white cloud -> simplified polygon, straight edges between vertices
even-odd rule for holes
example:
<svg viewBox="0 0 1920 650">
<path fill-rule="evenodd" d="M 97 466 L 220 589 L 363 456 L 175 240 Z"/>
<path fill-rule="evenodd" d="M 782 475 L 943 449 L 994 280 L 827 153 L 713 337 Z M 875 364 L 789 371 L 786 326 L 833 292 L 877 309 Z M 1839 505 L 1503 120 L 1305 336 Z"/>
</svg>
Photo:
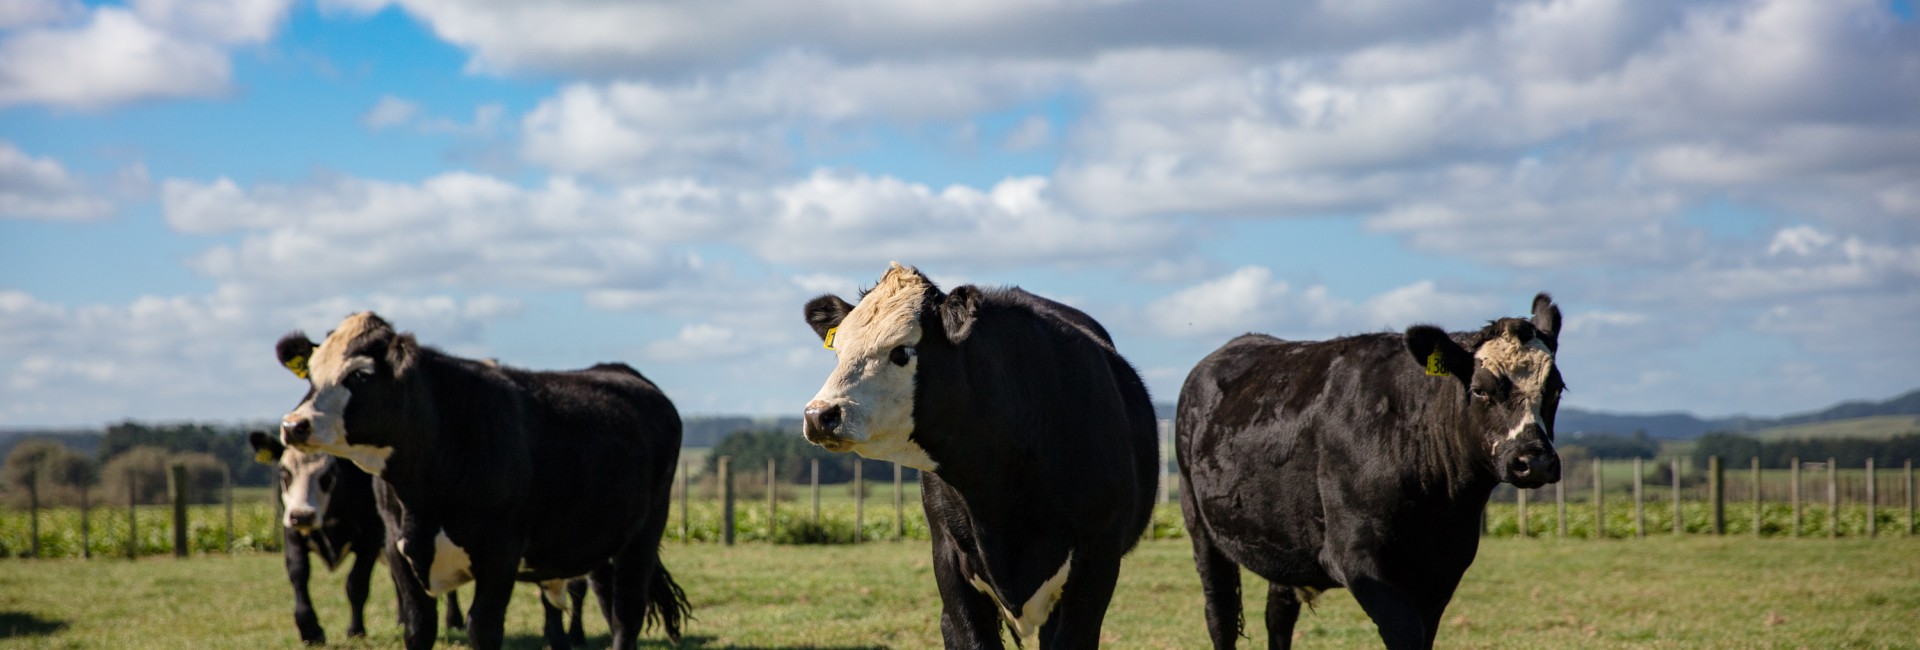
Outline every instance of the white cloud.
<svg viewBox="0 0 1920 650">
<path fill-rule="evenodd" d="M 293 0 L 130 0 L 130 7 L 149 24 L 181 37 L 221 44 L 244 44 L 265 42 L 271 38 L 285 19 Z"/>
<path fill-rule="evenodd" d="M 1017 124 L 1004 138 L 1001 146 L 1013 150 L 1029 150 L 1043 147 L 1050 143 L 1053 137 L 1051 122 L 1045 117 L 1036 115 L 1027 117 Z"/>
<path fill-rule="evenodd" d="M 372 129 L 379 129 L 401 125 L 411 121 L 420 111 L 420 104 L 392 95 L 383 95 L 361 118 L 362 124 Z"/>
<path fill-rule="evenodd" d="M 77 0 L 11 0 L 5 3 L 0 3 L 0 29 L 15 29 L 67 21 L 84 13 L 84 6 Z"/>
<path fill-rule="evenodd" d="M 225 90 L 232 67 L 220 47 L 184 40 L 152 27 L 124 9 L 105 7 L 96 9 L 87 24 L 74 28 L 35 29 L 9 36 L 0 45 L 0 105 L 35 103 L 93 109 L 144 99 L 213 96 Z"/>
<path fill-rule="evenodd" d="M 1166 336 L 1206 339 L 1218 339 L 1248 332 L 1263 332 L 1290 339 L 1316 340 L 1363 332 L 1397 330 L 1419 323 L 1436 323 L 1460 329 L 1503 315 L 1496 310 L 1501 303 L 1481 296 L 1440 289 L 1433 281 L 1423 280 L 1390 290 L 1360 302 L 1337 297 L 1324 286 L 1295 287 L 1261 266 L 1248 266 L 1175 292 L 1152 303 L 1147 310 L 1149 324 Z"/>
<path fill-rule="evenodd" d="M 85 182 L 71 173 L 57 161 L 50 158 L 36 158 L 6 142 L 0 141 L 0 217 L 15 217 L 49 219 L 93 219 L 111 214 L 116 207 L 115 203 L 90 190 Z"/>
</svg>

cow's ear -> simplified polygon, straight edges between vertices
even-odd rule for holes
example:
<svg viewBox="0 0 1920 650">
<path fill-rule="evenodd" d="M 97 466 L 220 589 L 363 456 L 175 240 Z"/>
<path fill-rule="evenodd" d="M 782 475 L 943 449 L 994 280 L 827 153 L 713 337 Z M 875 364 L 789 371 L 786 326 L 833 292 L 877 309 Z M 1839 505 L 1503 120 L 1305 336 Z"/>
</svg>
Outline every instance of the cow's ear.
<svg viewBox="0 0 1920 650">
<path fill-rule="evenodd" d="M 838 326 L 854 307 L 836 295 L 824 294 L 809 301 L 804 307 L 804 316 L 807 323 L 823 341 L 823 346 L 828 349 L 833 349 L 833 335 Z"/>
<path fill-rule="evenodd" d="M 1460 377 L 1464 380 L 1473 377 L 1473 355 L 1460 346 L 1442 329 L 1429 325 L 1416 325 L 1407 330 L 1405 336 L 1406 346 L 1413 359 L 1427 375 Z"/>
<path fill-rule="evenodd" d="M 276 345 L 277 357 L 281 364 L 298 377 L 304 379 L 308 378 L 308 362 L 315 345 L 303 332 L 296 331 L 288 334 L 281 338 Z"/>
<path fill-rule="evenodd" d="M 264 432 L 255 431 L 248 434 L 248 441 L 255 451 L 254 460 L 262 464 L 275 464 L 284 452 L 285 448 L 276 437 L 271 436 Z"/>
<path fill-rule="evenodd" d="M 951 343 L 957 345 L 967 338 L 975 321 L 978 299 L 978 289 L 972 285 L 963 285 L 955 288 L 941 299 L 937 308 L 939 312 L 947 340 Z"/>
<path fill-rule="evenodd" d="M 418 345 L 414 336 L 410 333 L 401 333 L 393 337 L 389 344 L 386 356 L 387 363 L 394 378 L 401 378 L 406 376 L 410 371 L 414 362 L 418 355 Z"/>
<path fill-rule="evenodd" d="M 1537 294 L 1533 301 L 1532 308 L 1532 324 L 1543 340 L 1550 349 L 1557 353 L 1557 341 L 1561 328 L 1562 315 L 1560 310 L 1548 293 L 1542 292 Z"/>
</svg>

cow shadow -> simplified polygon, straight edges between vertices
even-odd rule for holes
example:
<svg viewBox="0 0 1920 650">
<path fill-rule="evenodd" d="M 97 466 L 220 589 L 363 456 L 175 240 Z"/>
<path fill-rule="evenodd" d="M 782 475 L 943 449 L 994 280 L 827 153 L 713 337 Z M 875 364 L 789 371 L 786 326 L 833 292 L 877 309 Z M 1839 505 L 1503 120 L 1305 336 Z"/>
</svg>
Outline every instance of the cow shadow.
<svg viewBox="0 0 1920 650">
<path fill-rule="evenodd" d="M 642 638 L 639 647 L 645 649 L 711 650 L 890 650 L 888 645 L 846 645 L 842 646 L 804 645 L 757 646 L 723 643 L 710 636 L 685 635 L 677 646 L 661 638 Z M 544 636 L 535 634 L 525 635 L 510 634 L 504 640 L 503 646 L 510 650 L 537 650 L 547 647 Z M 604 648 L 612 645 L 610 636 L 602 634 L 587 636 L 586 648 Z"/>
<path fill-rule="evenodd" d="M 70 626 L 67 621 L 42 618 L 36 614 L 24 612 L 0 611 L 0 639 L 6 639 L 41 636 L 49 636 Z"/>
</svg>

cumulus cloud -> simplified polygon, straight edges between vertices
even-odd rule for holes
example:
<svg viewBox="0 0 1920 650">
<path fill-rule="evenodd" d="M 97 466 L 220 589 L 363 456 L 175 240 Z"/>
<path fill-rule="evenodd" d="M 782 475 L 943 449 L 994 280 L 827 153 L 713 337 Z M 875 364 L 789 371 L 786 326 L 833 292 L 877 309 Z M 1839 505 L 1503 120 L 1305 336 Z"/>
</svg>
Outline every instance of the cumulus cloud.
<svg viewBox="0 0 1920 650">
<path fill-rule="evenodd" d="M 109 215 L 116 207 L 113 201 L 103 198 L 89 188 L 84 180 L 71 173 L 57 161 L 50 158 L 34 157 L 6 142 L 0 141 L 0 217 L 55 219 L 91 219 Z"/>
<path fill-rule="evenodd" d="M 137 0 L 128 7 L 104 6 L 91 9 L 83 23 L 70 25 L 20 18 L 15 24 L 32 26 L 0 37 L 0 105 L 31 104 L 96 109 L 140 100 L 215 96 L 225 91 L 231 78 L 230 47 L 266 41 L 284 18 L 289 0 L 223 0 L 216 2 L 189 2 L 181 0 Z M 30 3 L 21 15 L 72 14 L 72 4 Z"/>
<path fill-rule="evenodd" d="M 0 29 L 13 29 L 67 21 L 85 12 L 84 8 L 78 0 L 15 0 L 0 5 Z"/>
<path fill-rule="evenodd" d="M 1151 325 L 1166 336 L 1214 339 L 1250 332 L 1263 332 L 1286 338 L 1315 340 L 1363 332 L 1403 329 L 1416 323 L 1439 323 L 1457 330 L 1503 315 L 1496 310 L 1504 302 L 1477 295 L 1442 289 L 1429 279 L 1389 290 L 1361 301 L 1340 298 L 1321 285 L 1298 287 L 1276 277 L 1266 267 L 1248 266 L 1177 291 L 1152 303 L 1146 311 Z"/>
<path fill-rule="evenodd" d="M 417 103 L 391 95 L 384 95 L 361 118 L 362 124 L 372 129 L 380 129 L 404 124 L 410 121 L 419 113 L 420 107 Z"/>
</svg>

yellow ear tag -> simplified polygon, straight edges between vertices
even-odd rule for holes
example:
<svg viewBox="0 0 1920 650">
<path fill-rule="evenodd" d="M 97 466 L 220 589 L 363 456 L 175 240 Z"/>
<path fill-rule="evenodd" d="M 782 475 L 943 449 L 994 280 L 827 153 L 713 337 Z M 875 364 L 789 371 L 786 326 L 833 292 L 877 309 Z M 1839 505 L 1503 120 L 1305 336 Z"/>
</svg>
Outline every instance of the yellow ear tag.
<svg viewBox="0 0 1920 650">
<path fill-rule="evenodd" d="M 257 463 L 264 464 L 272 464 L 272 454 L 267 450 L 257 450 L 254 458 Z"/>
<path fill-rule="evenodd" d="M 1442 352 L 1437 346 L 1426 359 L 1426 363 L 1425 374 L 1432 376 L 1450 376 L 1450 373 L 1446 370 L 1442 364 Z"/>
<path fill-rule="evenodd" d="M 837 327 L 833 327 L 828 329 L 823 341 L 823 347 L 829 350 L 833 350 L 833 342 L 837 331 Z"/>
<path fill-rule="evenodd" d="M 303 356 L 297 356 L 287 360 L 284 364 L 293 374 L 302 379 L 308 378 L 307 357 Z"/>
</svg>

